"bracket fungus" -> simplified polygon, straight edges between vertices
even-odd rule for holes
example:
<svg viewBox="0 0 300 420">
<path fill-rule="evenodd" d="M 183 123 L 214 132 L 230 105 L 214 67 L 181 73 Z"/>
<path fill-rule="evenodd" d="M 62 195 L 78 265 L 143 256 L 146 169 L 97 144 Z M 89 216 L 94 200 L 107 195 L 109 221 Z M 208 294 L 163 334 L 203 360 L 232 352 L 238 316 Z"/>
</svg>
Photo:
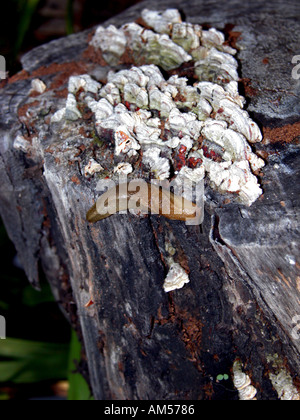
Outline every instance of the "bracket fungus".
<svg viewBox="0 0 300 420">
<path fill-rule="evenodd" d="M 77 162 L 82 181 L 96 183 L 97 179 L 119 181 L 118 189 L 122 189 L 122 184 L 143 180 L 145 185 L 140 197 L 140 208 L 130 207 L 136 191 L 126 191 L 123 196 L 116 196 L 116 188 L 107 190 L 87 213 L 87 221 L 95 222 L 119 211 L 131 210 L 136 215 L 147 213 L 157 214 L 173 220 L 184 221 L 190 225 L 203 223 L 204 183 L 208 198 L 212 190 L 217 203 L 224 204 L 233 201 L 250 207 L 262 193 L 256 173 L 264 166 L 264 161 L 254 152 L 254 145 L 262 140 L 260 129 L 244 108 L 246 101 L 238 90 L 238 64 L 235 58 L 236 51 L 227 44 L 223 33 L 213 28 L 206 30 L 199 25 L 183 21 L 177 9 L 169 9 L 162 12 L 144 9 L 138 22 L 130 22 L 118 28 L 112 25 L 106 27 L 98 26 L 90 39 L 83 56 L 88 59 L 87 65 L 77 67 L 65 76 L 68 81 L 67 89 L 60 90 L 57 101 L 57 108 L 49 107 L 44 123 L 51 132 L 64 139 L 75 139 L 77 145 L 75 155 L 66 141 L 62 143 L 61 152 L 72 154 L 72 162 Z M 163 288 L 168 291 L 180 288 L 190 279 L 182 267 L 173 260 Z M 162 183 L 175 189 L 168 197 L 172 211 L 161 208 L 161 199 L 167 194 L 161 190 Z M 36 79 L 32 84 L 33 94 L 52 95 L 51 89 Z M 43 98 L 37 103 L 32 116 L 25 107 L 26 117 L 33 119 L 45 112 Z M 29 151 L 30 145 L 23 136 L 17 136 L 14 145 L 16 150 Z M 114 205 L 105 213 L 97 204 L 104 202 L 115 196 Z M 77 175 L 71 178 L 75 189 L 80 187 L 80 179 Z M 41 141 L 45 129 L 40 137 L 31 141 Z"/>
<path fill-rule="evenodd" d="M 163 287 L 165 292 L 169 292 L 178 289 L 182 288 L 185 284 L 189 282 L 189 277 L 185 270 L 177 263 L 172 263 L 169 270 L 167 275 L 164 281 Z"/>
<path fill-rule="evenodd" d="M 234 361 L 233 368 L 233 382 L 235 387 L 238 391 L 240 401 L 241 400 L 256 400 L 256 396 L 257 392 L 256 388 L 251 384 L 251 381 L 250 376 L 243 372 L 243 367 L 241 362 L 238 359 Z"/>
<path fill-rule="evenodd" d="M 106 83 L 102 84 L 88 75 L 72 76 L 69 81 L 66 105 L 52 116 L 51 123 L 67 120 L 74 122 L 83 118 L 81 110 L 85 107 L 92 113 L 96 134 L 112 150 L 115 158 L 111 174 L 126 173 L 133 179 L 141 176 L 140 164 L 149 170 L 148 178 L 173 181 L 176 185 L 189 179 L 196 183 L 206 178 L 210 187 L 221 193 L 230 193 L 229 198 L 249 207 L 262 193 L 255 172 L 264 166 L 264 161 L 252 150 L 252 145 L 262 140 L 260 129 L 244 108 L 245 100 L 238 92 L 238 65 L 234 55 L 237 51 L 226 44 L 223 33 L 213 28 L 205 31 L 201 26 L 182 21 L 180 14 L 175 8 L 162 12 L 144 9 L 139 23 L 129 23 L 117 28 L 111 25 L 106 28 L 99 26 L 92 37 L 89 46 L 106 61 L 111 68 L 107 75 Z M 178 67 L 184 65 L 193 70 L 193 78 L 181 77 Z M 120 70 L 120 64 L 129 66 Z"/>
</svg>

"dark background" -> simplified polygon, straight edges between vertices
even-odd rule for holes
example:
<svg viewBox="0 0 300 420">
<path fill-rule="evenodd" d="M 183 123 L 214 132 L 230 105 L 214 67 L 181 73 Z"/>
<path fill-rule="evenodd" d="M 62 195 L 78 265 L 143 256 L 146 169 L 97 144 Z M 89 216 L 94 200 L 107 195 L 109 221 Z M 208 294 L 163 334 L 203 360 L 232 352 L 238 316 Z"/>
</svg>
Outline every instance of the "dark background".
<svg viewBox="0 0 300 420">
<path fill-rule="evenodd" d="M 22 54 L 30 50 L 34 47 L 74 32 L 78 32 L 96 25 L 116 15 L 132 5 L 142 0 L 112 0 L 108 1 L 90 0 L 7 0 L 1 10 L 0 41 L 0 54 L 6 57 L 7 63 L 7 68 L 11 75 L 21 68 L 18 60 Z"/>
</svg>

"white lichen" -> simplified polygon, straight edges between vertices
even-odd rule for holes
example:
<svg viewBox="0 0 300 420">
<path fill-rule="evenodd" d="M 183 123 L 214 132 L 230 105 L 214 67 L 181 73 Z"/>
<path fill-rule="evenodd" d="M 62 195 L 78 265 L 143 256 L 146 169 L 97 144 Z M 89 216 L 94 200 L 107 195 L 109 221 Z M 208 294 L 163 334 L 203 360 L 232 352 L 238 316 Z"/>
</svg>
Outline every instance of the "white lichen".
<svg viewBox="0 0 300 420">
<path fill-rule="evenodd" d="M 173 24 L 182 22 L 180 12 L 176 9 L 168 9 L 162 12 L 153 10 L 145 9 L 140 13 L 142 18 L 148 27 L 153 28 L 155 32 L 160 33 L 164 33 L 168 34 L 171 32 Z"/>
<path fill-rule="evenodd" d="M 189 282 L 189 277 L 185 270 L 177 263 L 172 263 L 170 267 L 169 271 L 164 281 L 163 287 L 165 292 L 169 292 L 178 289 L 182 288 L 185 284 Z"/>
<path fill-rule="evenodd" d="M 202 135 L 207 139 L 223 148 L 225 152 L 222 157 L 226 161 L 239 161 L 248 160 L 253 170 L 256 171 L 264 166 L 264 161 L 255 154 L 247 142 L 246 138 L 243 134 L 228 127 L 228 124 L 223 120 L 216 120 L 209 118 L 203 124 Z"/>
<path fill-rule="evenodd" d="M 243 372 L 243 368 L 241 363 L 239 360 L 235 360 L 234 364 L 233 365 L 233 382 L 235 387 L 238 391 L 240 400 L 255 400 L 255 399 L 257 392 L 256 388 L 252 385 L 251 386 L 251 381 L 250 376 Z"/>
<path fill-rule="evenodd" d="M 133 135 L 125 124 L 124 125 L 120 125 L 114 134 L 115 146 L 115 153 L 117 156 L 121 154 L 129 154 L 129 156 L 133 156 L 137 153 L 136 151 L 140 149 L 140 145 L 139 144 Z"/>
<path fill-rule="evenodd" d="M 278 398 L 281 400 L 300 400 L 300 393 L 299 391 L 293 383 L 293 381 L 291 375 L 283 368 L 278 372 L 274 373 L 270 373 L 269 376 L 273 386 L 278 394 Z"/>
<path fill-rule="evenodd" d="M 41 80 L 36 78 L 31 81 L 31 93 L 34 92 L 41 93 L 39 94 L 44 93 L 47 88 L 46 84 Z"/>
<path fill-rule="evenodd" d="M 72 121 L 76 121 L 82 117 L 81 113 L 78 108 L 78 104 L 76 99 L 76 95 L 81 88 L 86 94 L 90 93 L 97 94 L 101 86 L 101 84 L 93 79 L 89 75 L 85 74 L 78 76 L 71 76 L 69 80 L 68 87 L 68 94 L 66 102 L 66 106 L 62 109 L 57 111 L 51 118 L 51 123 L 58 122 L 62 121 L 64 119 Z M 92 99 L 87 95 L 87 103 L 89 98 L 92 102 Z"/>
<path fill-rule="evenodd" d="M 29 141 L 24 138 L 23 136 L 19 135 L 17 135 L 14 141 L 13 145 L 14 149 L 19 150 L 25 153 L 27 153 L 30 148 L 31 145 Z"/>
<path fill-rule="evenodd" d="M 176 179 L 187 179 L 191 181 L 192 182 L 197 183 L 203 179 L 205 175 L 205 171 L 204 166 L 200 166 L 200 167 L 193 169 L 185 166 L 181 168 L 181 169 L 178 173 Z"/>
<path fill-rule="evenodd" d="M 166 34 L 162 34 L 156 33 L 150 29 L 146 29 L 135 23 L 128 23 L 130 24 L 123 25 L 121 29 L 124 33 L 127 40 L 127 48 L 130 52 L 133 58 L 135 63 L 140 64 L 145 63 L 152 63 L 157 65 L 161 65 L 163 69 L 167 70 L 178 67 L 183 63 L 191 60 L 192 56 L 187 53 L 182 47 L 172 41 L 170 37 Z"/>
<path fill-rule="evenodd" d="M 104 170 L 104 168 L 97 162 L 93 159 L 90 159 L 87 165 L 85 166 L 84 171 L 84 175 L 87 177 L 92 176 L 95 174 L 100 172 Z"/>
<path fill-rule="evenodd" d="M 240 79 L 237 72 L 237 63 L 234 57 L 230 54 L 219 51 L 214 48 L 210 48 L 212 49 L 207 50 L 202 58 L 195 63 L 195 71 L 200 80 L 207 80 L 211 81 L 220 82 L 220 83 L 224 80 L 236 81 Z"/>
<path fill-rule="evenodd" d="M 160 180 L 168 179 L 170 176 L 170 163 L 168 159 L 160 156 L 161 152 L 161 149 L 157 147 L 147 149 L 144 153 L 143 158 L 145 164 L 149 166 L 151 171 L 155 176 L 155 178 L 159 179 Z"/>
<path fill-rule="evenodd" d="M 94 36 L 90 43 L 90 44 L 96 48 L 98 48 L 102 51 L 103 57 L 109 65 L 115 65 L 119 63 L 120 58 L 125 51 L 127 42 L 126 38 L 122 29 L 118 29 L 113 25 L 111 25 L 106 28 L 99 26 L 96 31 Z"/>
<path fill-rule="evenodd" d="M 149 104 L 149 98 L 148 93 L 144 87 L 141 87 L 134 83 L 127 83 L 124 87 L 123 96 L 124 94 L 124 101 L 136 105 L 136 107 L 141 108 L 147 108 Z"/>
<path fill-rule="evenodd" d="M 111 103 L 105 98 L 103 98 L 98 101 L 97 101 L 91 97 L 88 96 L 85 101 L 88 106 L 95 115 L 96 126 L 99 121 L 101 121 L 105 120 L 113 114 L 114 110 L 114 109 Z"/>
<path fill-rule="evenodd" d="M 51 117 L 51 123 L 55 123 L 63 121 L 65 119 L 66 111 L 65 106 L 64 108 L 57 110 Z"/>
<path fill-rule="evenodd" d="M 213 188 L 217 188 L 221 192 L 225 193 L 226 192 L 236 193 L 239 195 L 241 202 L 250 206 L 262 193 L 262 191 L 257 181 L 256 176 L 252 174 L 249 163 L 247 160 L 231 162 L 232 161 L 216 162 L 203 156 L 203 151 L 200 149 L 199 155 L 203 161 L 203 163 L 205 170 L 208 174 Z"/>
<path fill-rule="evenodd" d="M 81 88 L 84 92 L 88 92 L 92 93 L 97 94 L 100 88 L 101 88 L 101 84 L 95 80 L 89 75 L 87 74 L 83 74 L 85 75 L 75 76 L 71 76 L 69 79 L 68 88 L 68 92 L 74 94 L 72 95 L 76 95 Z"/>
<path fill-rule="evenodd" d="M 199 53 L 198 49 L 203 53 L 204 48 L 214 47 L 221 51 L 234 55 L 237 51 L 226 44 L 224 34 L 214 28 L 210 28 L 209 30 L 202 30 L 201 26 L 197 24 L 192 24 L 188 22 L 182 22 L 180 14 L 177 9 L 168 9 L 162 12 L 144 9 L 141 14 L 142 18 L 148 27 L 152 28 L 155 32 L 168 34 L 175 43 L 181 45 L 184 49 L 197 57 Z"/>
<path fill-rule="evenodd" d="M 114 147 L 114 154 L 130 165 L 134 174 L 134 165 L 126 160 L 140 156 L 144 166 L 159 180 L 172 180 L 177 187 L 186 180 L 200 181 L 206 176 L 211 187 L 222 193 L 229 193 L 236 196 L 242 204 L 250 206 L 262 193 L 255 172 L 264 167 L 264 161 L 253 152 L 250 144 L 262 141 L 260 129 L 244 109 L 245 99 L 238 92 L 237 62 L 233 56 L 235 50 L 226 45 L 224 35 L 215 29 L 203 30 L 201 26 L 181 21 L 180 13 L 175 9 L 169 9 L 163 12 L 145 10 L 141 13 L 147 29 L 136 23 L 125 24 L 119 29 L 111 25 L 107 28 L 98 27 L 90 45 L 100 50 L 105 60 L 114 66 L 126 51 L 131 54 L 134 65 L 129 69 L 108 72 L 107 83 L 103 86 L 88 75 L 72 76 L 69 81 L 67 102 L 65 108 L 56 112 L 50 122 L 59 122 L 65 119 L 75 121 L 81 118 L 81 111 L 86 106 L 92 111 L 96 130 L 99 137 Z M 192 58 L 196 61 L 195 72 L 201 80 L 191 85 L 187 78 L 173 75 L 166 80 L 156 63 L 165 69 L 177 68 L 182 63 L 189 62 Z M 136 66 L 141 63 L 152 63 Z M 189 167 L 190 160 L 193 166 Z"/>
<path fill-rule="evenodd" d="M 122 162 L 118 164 L 118 165 L 114 167 L 114 173 L 117 173 L 119 175 L 127 175 L 133 172 L 133 168 L 132 165 L 127 162 Z"/>
<path fill-rule="evenodd" d="M 102 96 L 106 98 L 110 103 L 112 105 L 116 105 L 120 103 L 121 102 L 121 98 L 119 89 L 113 83 L 109 83 L 109 81 L 100 91 L 100 96 Z"/>
<path fill-rule="evenodd" d="M 196 73 L 201 77 L 205 76 L 204 79 L 222 83 L 224 78 L 231 80 L 238 80 L 236 60 L 232 57 L 236 51 L 225 43 L 224 33 L 212 28 L 207 31 L 203 30 L 200 25 L 196 25 L 186 22 L 182 22 L 180 14 L 177 9 L 168 9 L 162 12 L 144 9 L 141 14 L 147 29 L 136 23 L 129 23 L 122 26 L 118 29 L 111 24 L 108 28 L 98 27 L 90 43 L 96 50 L 100 50 L 103 57 L 110 65 L 118 64 L 122 56 L 126 51 L 135 64 L 154 64 L 159 65 L 166 71 L 177 67 L 186 62 L 193 60 L 197 61 L 196 66 Z"/>
<path fill-rule="evenodd" d="M 65 117 L 67 120 L 74 121 L 82 117 L 82 115 L 78 108 L 78 105 L 75 97 L 74 94 L 70 93 L 69 93 L 67 98 L 65 110 Z"/>
<path fill-rule="evenodd" d="M 187 22 L 181 23 L 176 23 L 172 26 L 172 30 L 171 37 L 174 42 L 179 45 L 183 47 L 185 51 L 189 51 L 194 59 L 199 56 L 200 48 L 200 39 L 202 31 L 201 26 L 197 25 L 193 25 Z"/>
</svg>

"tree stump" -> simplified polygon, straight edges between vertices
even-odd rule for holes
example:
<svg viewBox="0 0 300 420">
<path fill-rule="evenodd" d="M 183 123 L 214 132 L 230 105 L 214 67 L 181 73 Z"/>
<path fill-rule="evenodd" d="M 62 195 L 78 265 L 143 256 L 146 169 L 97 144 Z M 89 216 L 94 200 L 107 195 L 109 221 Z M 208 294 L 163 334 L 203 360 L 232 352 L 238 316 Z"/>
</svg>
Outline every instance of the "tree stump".
<svg viewBox="0 0 300 420">
<path fill-rule="evenodd" d="M 23 70 L 1 85 L 0 211 L 8 233 L 15 246 L 29 281 L 37 288 L 39 284 L 39 270 L 43 270 L 64 313 L 78 333 L 84 346 L 90 384 L 95 399 L 238 399 L 242 394 L 232 379 L 237 366 L 249 377 L 258 399 L 299 399 L 300 361 L 300 282 L 299 229 L 300 185 L 299 181 L 300 93 L 299 79 L 292 77 L 292 58 L 300 53 L 299 1 L 277 1 L 270 3 L 257 0 L 248 4 L 230 0 L 225 3 L 169 0 L 151 1 L 134 6 L 105 24 L 120 25 L 137 19 L 144 7 L 160 10 L 170 7 L 182 9 L 187 21 L 214 27 L 225 32 L 229 41 L 238 48 L 242 92 L 247 100 L 246 108 L 263 132 L 263 142 L 256 145 L 256 151 L 266 162 L 260 181 L 264 194 L 249 207 L 234 203 L 226 204 L 206 186 L 205 218 L 201 226 L 188 226 L 183 222 L 153 215 L 140 218 L 133 215 L 116 214 L 94 225 L 87 223 L 85 215 L 97 198 L 96 179 L 87 179 L 82 172 L 90 157 L 97 156 L 99 149 L 90 132 L 80 131 L 71 137 L 62 132 L 59 139 L 49 128 L 49 117 L 58 104 L 65 105 L 68 77 L 86 72 L 103 81 L 111 68 L 103 63 L 95 63 L 86 52 L 93 30 L 69 36 L 34 49 L 22 58 Z M 168 268 L 166 263 L 170 247 L 176 260 L 189 274 L 190 282 L 181 289 L 166 293 L 162 287 Z M 44 82 L 47 89 L 41 93 L 31 91 L 31 81 L 37 78 Z"/>
</svg>

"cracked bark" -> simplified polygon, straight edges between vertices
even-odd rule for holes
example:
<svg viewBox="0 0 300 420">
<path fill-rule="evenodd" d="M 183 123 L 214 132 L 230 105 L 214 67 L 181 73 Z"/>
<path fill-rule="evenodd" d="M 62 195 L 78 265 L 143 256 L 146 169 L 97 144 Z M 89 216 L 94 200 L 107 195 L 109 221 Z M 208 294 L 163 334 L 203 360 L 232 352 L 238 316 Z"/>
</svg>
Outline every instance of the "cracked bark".
<svg viewBox="0 0 300 420">
<path fill-rule="evenodd" d="M 192 226 L 155 216 L 140 218 L 130 215 L 116 215 L 91 226 L 85 220 L 85 214 L 96 198 L 96 180 L 83 178 L 81 169 L 91 155 L 97 154 L 97 149 L 88 133 L 79 137 L 58 139 L 46 129 L 47 114 L 56 101 L 65 102 L 64 91 L 70 75 L 91 72 L 104 79 L 108 69 L 82 58 L 90 31 L 64 38 L 34 50 L 23 58 L 23 71 L 1 88 L 0 197 L 1 215 L 30 281 L 37 287 L 39 264 L 43 269 L 62 308 L 84 343 L 91 386 L 96 399 L 238 399 L 232 380 L 219 381 L 216 376 L 226 373 L 231 377 L 233 361 L 239 357 L 258 392 L 258 399 L 274 399 L 278 397 L 268 375 L 285 369 L 293 379 L 295 386 L 299 385 L 300 363 L 300 341 L 295 334 L 295 317 L 300 315 L 299 206 L 299 84 L 291 78 L 291 57 L 296 54 L 299 43 L 298 1 L 268 3 L 258 1 L 242 4 L 233 0 L 225 3 L 189 1 L 184 4 L 166 0 L 157 2 L 152 0 L 151 8 L 182 7 L 188 21 L 227 29 L 229 37 L 237 37 L 238 55 L 249 110 L 266 135 L 263 142 L 256 149 L 267 161 L 261 180 L 264 196 L 249 208 L 234 204 L 222 205 L 222 198 L 207 187 L 204 225 Z M 190 283 L 180 290 L 166 294 L 161 288 L 168 269 L 166 262 L 170 247 L 175 250 L 174 259 L 189 273 Z M 109 22 L 118 25 L 136 19 L 141 9 L 150 6 L 149 1 L 135 6 Z M 41 96 L 33 97 L 29 95 L 31 80 L 39 76 L 50 88 Z M 29 139 L 24 150 L 14 148 L 14 140 L 19 133 Z M 28 117 L 28 109 L 37 119 Z"/>
</svg>

